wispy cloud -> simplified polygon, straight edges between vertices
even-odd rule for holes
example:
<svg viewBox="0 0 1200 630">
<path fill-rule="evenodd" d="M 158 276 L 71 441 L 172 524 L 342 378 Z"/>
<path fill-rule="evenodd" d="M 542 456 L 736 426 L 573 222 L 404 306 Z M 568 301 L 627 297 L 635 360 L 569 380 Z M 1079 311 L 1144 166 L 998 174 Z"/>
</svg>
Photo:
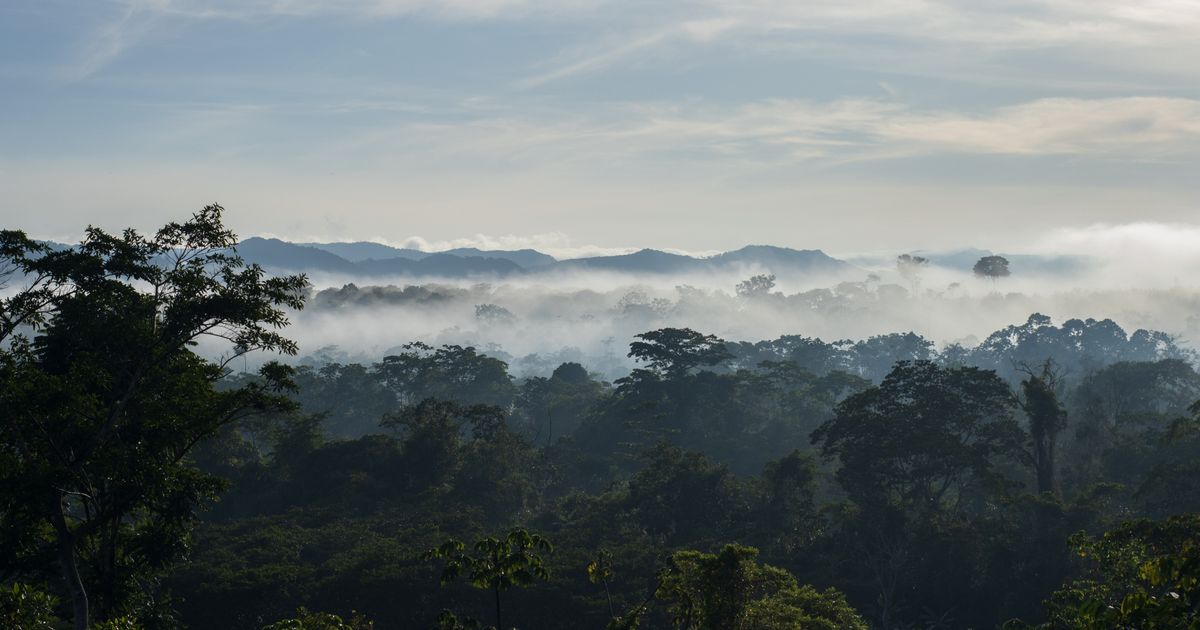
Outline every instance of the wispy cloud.
<svg viewBox="0 0 1200 630">
<path fill-rule="evenodd" d="M 1136 63 L 1143 72 L 1194 75 L 1194 68 L 1177 61 L 1200 53 L 1200 4 L 1186 0 L 1148 0 L 1136 4 L 1117 0 L 867 0 L 856 2 L 837 0 L 699 0 L 678 11 L 647 11 L 642 3 L 610 2 L 608 15 L 620 11 L 632 17 L 624 30 L 634 34 L 615 38 L 608 36 L 584 44 L 556 67 L 527 78 L 520 87 L 534 87 L 562 78 L 606 69 L 657 55 L 664 48 L 683 45 L 699 47 L 720 43 L 777 56 L 784 53 L 829 55 L 862 61 L 867 58 L 893 72 L 921 71 L 898 63 L 896 57 L 917 54 L 936 59 L 943 65 L 965 62 L 964 53 L 971 52 L 987 57 L 1005 53 L 1026 54 L 1034 50 L 1097 65 L 1120 66 Z M 845 38 L 855 38 L 851 47 Z"/>
<path fill-rule="evenodd" d="M 77 80 L 88 77 L 115 60 L 123 53 L 143 41 L 157 23 L 169 20 L 249 20 L 335 16 L 359 19 L 383 18 L 419 15 L 433 19 L 461 20 L 521 19 L 536 15 L 565 15 L 585 13 L 604 3 L 604 0 L 556 0 L 552 2 L 537 0 L 115 0 L 109 4 L 112 16 L 85 38 L 85 42 L 74 60 L 60 72 L 64 79 Z"/>
<path fill-rule="evenodd" d="M 128 49 L 140 42 L 150 31 L 156 21 L 161 18 L 161 6 L 166 2 L 150 0 L 133 0 L 122 4 L 116 17 L 105 23 L 87 37 L 72 62 L 61 68 L 59 74 L 61 78 L 71 81 L 81 80 L 93 74 L 113 61 Z"/>
<path fill-rule="evenodd" d="M 984 115 L 966 116 L 950 113 L 908 114 L 882 121 L 872 129 L 875 135 L 885 140 L 911 143 L 916 147 L 971 153 L 1108 155 L 1127 152 L 1132 158 L 1141 155 L 1168 155 L 1197 152 L 1200 146 L 1200 101 L 1182 98 L 1133 97 L 1127 98 L 1093 99 L 1050 98 L 998 109 Z"/>
<path fill-rule="evenodd" d="M 452 124 L 413 123 L 389 134 L 373 134 L 372 139 L 381 150 L 396 141 L 427 147 L 428 154 L 457 160 L 467 157 L 540 162 L 626 160 L 744 160 L 780 163 L 816 160 L 854 161 L 941 154 L 1038 156 L 1058 155 L 1123 160 L 1170 159 L 1200 154 L 1200 100 L 1164 97 L 1128 97 L 1095 99 L 1051 98 L 977 111 L 918 108 L 893 100 L 844 99 L 825 102 L 773 99 L 735 106 L 666 103 L 613 105 L 584 115 L 547 112 L 493 112 L 468 121 Z"/>
<path fill-rule="evenodd" d="M 598 46 L 592 45 L 583 51 L 570 53 L 567 60 L 551 69 L 525 78 L 517 82 L 516 87 L 523 89 L 534 88 L 557 80 L 604 69 L 645 52 L 667 44 L 712 41 L 738 25 L 738 21 L 731 18 L 713 18 L 707 19 L 689 20 L 647 33 L 618 38 L 611 42 L 605 42 Z"/>
<path fill-rule="evenodd" d="M 993 0 L 700 0 L 676 3 L 636 0 L 116 0 L 112 18 L 94 33 L 72 74 L 81 78 L 95 72 L 143 39 L 157 20 L 254 20 L 278 18 L 342 17 L 352 19 L 375 19 L 413 16 L 435 20 L 587 20 L 595 26 L 575 50 L 559 51 L 517 85 L 528 90 L 569 76 L 611 68 L 671 46 L 701 47 L 716 43 L 730 43 L 752 50 L 758 48 L 777 54 L 790 48 L 802 50 L 830 45 L 852 36 L 863 49 L 878 47 L 877 62 L 895 61 L 895 48 L 921 49 L 932 45 L 941 56 L 970 49 L 989 55 L 1007 51 L 1045 50 L 1089 62 L 1118 66 L 1134 60 L 1144 69 L 1168 74 L 1195 73 L 1193 66 L 1179 61 L 1200 53 L 1200 4 L 1190 0 Z"/>
</svg>

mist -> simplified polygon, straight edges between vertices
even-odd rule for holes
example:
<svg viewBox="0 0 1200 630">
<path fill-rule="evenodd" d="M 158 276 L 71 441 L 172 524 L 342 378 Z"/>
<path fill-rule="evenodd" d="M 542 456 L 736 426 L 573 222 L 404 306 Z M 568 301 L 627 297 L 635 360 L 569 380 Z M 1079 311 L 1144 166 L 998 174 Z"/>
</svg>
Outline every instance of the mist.
<svg viewBox="0 0 1200 630">
<path fill-rule="evenodd" d="M 1190 248 L 1200 237 L 1196 226 L 1133 224 L 1056 231 L 1013 258 L 1012 275 L 994 280 L 976 277 L 970 270 L 939 264 L 937 252 L 917 275 L 903 278 L 895 267 L 895 254 L 871 254 L 843 257 L 857 266 L 855 273 L 832 276 L 778 274 L 769 290 L 739 294 L 738 283 L 772 269 L 746 265 L 724 273 L 640 275 L 588 271 L 539 273 L 492 280 L 369 278 L 321 275 L 311 276 L 312 296 L 306 309 L 294 314 L 289 334 L 301 344 L 300 362 L 374 362 L 408 342 L 469 345 L 508 361 L 515 376 L 546 375 L 563 361 L 576 361 L 610 378 L 625 374 L 631 365 L 625 350 L 635 334 L 663 327 L 687 327 L 731 341 L 755 341 L 797 334 L 830 341 L 912 331 L 943 348 L 951 343 L 971 347 L 997 329 L 1024 322 L 1031 313 L 1042 313 L 1059 323 L 1072 318 L 1112 319 L 1129 334 L 1138 329 L 1164 331 L 1188 347 L 1200 334 L 1200 291 L 1194 278 L 1200 277 L 1200 256 Z"/>
</svg>

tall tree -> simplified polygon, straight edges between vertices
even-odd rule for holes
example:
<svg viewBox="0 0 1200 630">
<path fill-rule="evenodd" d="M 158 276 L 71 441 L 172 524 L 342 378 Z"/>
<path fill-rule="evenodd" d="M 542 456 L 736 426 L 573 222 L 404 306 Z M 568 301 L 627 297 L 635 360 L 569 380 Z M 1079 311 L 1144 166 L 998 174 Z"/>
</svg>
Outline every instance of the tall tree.
<svg viewBox="0 0 1200 630">
<path fill-rule="evenodd" d="M 775 285 L 776 276 L 773 274 L 758 274 L 738 283 L 735 288 L 736 294 L 741 297 L 750 298 L 754 298 L 769 295 L 771 290 Z"/>
<path fill-rule="evenodd" d="M 921 513 L 957 507 L 970 489 L 996 479 L 996 459 L 1016 454 L 1024 435 L 1012 417 L 1015 402 L 1006 384 L 992 372 L 969 367 L 944 368 L 928 361 L 909 362 L 901 361 L 879 386 L 851 396 L 837 406 L 834 417 L 813 432 L 812 438 L 826 456 L 837 456 L 840 462 L 837 478 L 857 503 L 881 503 Z"/>
<path fill-rule="evenodd" d="M 923 274 L 929 263 L 928 259 L 924 257 L 908 254 L 902 254 L 897 257 L 896 264 L 897 270 L 901 277 L 908 281 L 913 292 L 915 294 L 919 291 L 921 275 Z"/>
<path fill-rule="evenodd" d="M 425 554 L 426 559 L 441 559 L 445 561 L 441 580 L 443 584 L 451 583 L 464 573 L 473 587 L 493 591 L 497 630 L 503 630 L 501 599 L 501 593 L 511 588 L 529 586 L 536 580 L 547 580 L 550 576 L 543 556 L 553 551 L 553 545 L 543 536 L 516 527 L 503 538 L 488 537 L 478 540 L 470 551 L 458 540 L 450 539 Z"/>
<path fill-rule="evenodd" d="M 973 273 L 978 277 L 991 279 L 994 284 L 997 279 L 1010 276 L 1009 262 L 1006 258 L 996 255 L 988 255 L 980 258 L 975 264 L 973 268 Z"/>
<path fill-rule="evenodd" d="M 477 352 L 475 348 L 455 345 L 444 345 L 436 349 L 424 343 L 414 342 L 403 346 L 401 352 L 386 357 L 374 367 L 374 371 L 385 385 L 392 389 L 401 403 L 414 404 L 427 398 L 453 401 L 464 404 L 481 404 L 509 407 L 516 393 L 507 365 L 504 361 Z"/>
<path fill-rule="evenodd" d="M 1027 416 L 1031 446 L 1030 456 L 1036 472 L 1038 493 L 1058 493 L 1056 469 L 1057 437 L 1067 424 L 1067 410 L 1060 404 L 1056 391 L 1059 379 L 1052 359 L 1047 359 L 1038 370 L 1026 368 L 1027 377 L 1021 384 L 1022 396 L 1018 399 Z"/>
<path fill-rule="evenodd" d="M 269 278 L 257 265 L 246 266 L 232 249 L 237 239 L 222 223 L 222 208 L 213 204 L 182 223 L 170 223 L 148 238 L 130 229 L 118 236 L 90 227 L 79 246 L 60 251 L 22 245 L 20 234 L 5 233 L 4 264 L 16 270 L 27 285 L 3 304 L 7 346 L 0 354 L 0 417 L 0 452 L 4 458 L 2 510 L 7 515 L 14 505 L 31 517 L 23 525 L 43 523 L 55 548 L 77 628 L 88 628 L 92 612 L 105 619 L 129 612 L 130 580 L 143 572 L 160 570 L 181 553 L 200 504 L 219 490 L 221 482 L 190 467 L 187 456 L 194 446 L 226 425 L 253 413 L 290 406 L 279 390 L 289 385 L 290 369 L 267 363 L 259 380 L 219 392 L 215 387 L 229 361 L 252 351 L 296 352 L 296 345 L 277 331 L 287 324 L 285 309 L 303 307 L 303 276 Z M 222 362 L 207 361 L 192 350 L 204 338 L 228 343 Z"/>
<path fill-rule="evenodd" d="M 1018 455 L 1025 436 L 1012 416 L 1016 403 L 1008 387 L 994 372 L 968 367 L 946 368 L 928 361 L 901 362 L 875 387 L 849 397 L 837 406 L 833 417 L 811 434 L 825 456 L 839 459 L 836 478 L 857 508 L 846 515 L 842 530 L 867 587 L 874 592 L 880 626 L 891 627 L 912 574 L 933 560 L 931 550 L 945 547 L 944 525 L 961 522 L 994 495 L 994 489 L 1005 482 L 996 465 Z"/>
<path fill-rule="evenodd" d="M 712 335 L 706 335 L 687 328 L 664 328 L 636 335 L 637 341 L 631 343 L 628 356 L 646 364 L 654 371 L 668 378 L 679 378 L 695 368 L 717 365 L 733 356 L 726 350 L 724 341 Z"/>
</svg>

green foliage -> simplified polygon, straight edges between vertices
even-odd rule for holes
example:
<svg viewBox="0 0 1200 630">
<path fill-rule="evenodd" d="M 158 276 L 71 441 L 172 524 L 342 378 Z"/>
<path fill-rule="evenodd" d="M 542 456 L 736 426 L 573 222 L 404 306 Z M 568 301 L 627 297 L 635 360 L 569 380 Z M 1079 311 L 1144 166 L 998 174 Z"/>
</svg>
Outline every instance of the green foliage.
<svg viewBox="0 0 1200 630">
<path fill-rule="evenodd" d="M 477 353 L 476 348 L 446 345 L 436 349 L 426 344 L 417 342 L 404 345 L 400 353 L 385 357 L 374 369 L 382 380 L 403 402 L 411 404 L 429 398 L 448 400 L 467 405 L 479 404 L 507 407 L 512 401 L 516 391 L 507 370 L 508 366 L 501 360 Z"/>
<path fill-rule="evenodd" d="M 0 627 L 13 630 L 53 630 L 59 627 L 59 622 L 54 613 L 58 603 L 56 598 L 26 584 L 20 583 L 14 583 L 0 587 Z"/>
<path fill-rule="evenodd" d="M 279 621 L 263 627 L 262 630 L 370 630 L 374 629 L 374 623 L 357 613 L 352 613 L 349 621 L 345 621 L 337 615 L 320 612 L 311 612 L 301 606 L 296 612 L 296 618 Z"/>
<path fill-rule="evenodd" d="M 538 534 L 516 527 L 503 538 L 486 537 L 476 541 L 470 552 L 461 541 L 451 539 L 426 553 L 426 559 L 443 559 L 445 563 L 441 580 L 443 584 L 451 583 L 464 574 L 471 585 L 481 589 L 507 590 L 513 587 L 529 586 L 536 580 L 548 580 L 550 575 L 543 555 L 551 552 L 553 548 L 550 542 Z"/>
<path fill-rule="evenodd" d="M 594 584 L 606 584 L 613 578 L 612 557 L 611 553 L 606 550 L 600 550 L 586 567 L 586 570 L 589 581 Z"/>
<path fill-rule="evenodd" d="M 604 384 L 592 380 L 582 366 L 576 363 L 564 363 L 555 369 L 550 378 L 536 377 L 528 378 L 520 387 L 516 401 L 519 415 L 526 426 L 534 432 L 536 442 L 550 443 L 555 439 L 570 435 L 576 430 L 603 393 Z"/>
<path fill-rule="evenodd" d="M 712 335 L 704 335 L 688 328 L 666 328 L 636 335 L 637 341 L 631 344 L 628 356 L 648 365 L 650 369 L 670 378 L 682 376 L 695 368 L 715 365 L 731 357 L 725 346 L 724 341 Z"/>
<path fill-rule="evenodd" d="M 1040 373 L 1029 372 L 1028 378 L 1021 383 L 1021 390 L 1023 397 L 1020 403 L 1029 420 L 1029 432 L 1031 444 L 1030 456 L 1037 475 L 1038 492 L 1058 492 L 1058 486 L 1056 478 L 1058 434 L 1067 426 L 1067 411 L 1059 401 L 1056 387 L 1058 378 L 1052 361 L 1048 359 L 1041 367 Z"/>
<path fill-rule="evenodd" d="M 1047 603 L 1051 620 L 1043 627 L 1091 629 L 1126 628 L 1144 630 L 1190 629 L 1200 627 L 1200 515 L 1172 517 L 1164 522 L 1141 521 L 1128 523 L 1097 538 L 1080 534 L 1072 538 L 1072 547 L 1091 567 L 1088 578 L 1074 582 L 1053 594 Z"/>
<path fill-rule="evenodd" d="M 494 630 L 494 627 L 489 626 L 485 628 L 477 620 L 468 617 L 461 620 L 452 612 L 448 610 L 443 610 L 438 616 L 435 622 L 434 630 Z"/>
<path fill-rule="evenodd" d="M 611 618 L 616 618 L 615 610 L 609 585 L 614 576 L 612 553 L 605 549 L 600 549 L 586 567 L 588 581 L 593 584 L 599 584 L 603 586 Z"/>
<path fill-rule="evenodd" d="M 521 528 L 514 528 L 503 538 L 487 537 L 477 540 L 469 552 L 463 543 L 454 539 L 447 540 L 437 547 L 426 552 L 425 559 L 441 559 L 445 562 L 440 581 L 444 586 L 464 575 L 473 587 L 492 590 L 495 600 L 496 628 L 505 628 L 502 622 L 501 593 L 515 587 L 525 587 L 531 585 L 537 580 L 550 580 L 550 572 L 546 565 L 545 555 L 553 551 L 553 545 L 544 537 Z"/>
<path fill-rule="evenodd" d="M 632 518 L 654 539 L 668 545 L 676 545 L 714 538 L 734 518 L 743 499 L 737 480 L 726 467 L 712 462 L 701 454 L 683 450 L 661 442 L 644 456 L 648 465 L 630 478 L 623 503 Z"/>
<path fill-rule="evenodd" d="M 140 624 L 131 617 L 127 616 L 121 616 L 98 622 L 92 626 L 93 630 L 144 630 L 145 626 Z"/>
<path fill-rule="evenodd" d="M 0 512 L 7 526 L 23 528 L 9 540 L 21 548 L 4 552 L 11 558 L 25 551 L 49 530 L 64 576 L 77 628 L 86 628 L 93 609 L 101 620 L 135 614 L 144 625 L 158 624 L 165 601 L 152 587 L 158 574 L 187 551 L 188 535 L 200 506 L 211 500 L 224 485 L 219 479 L 198 473 L 186 459 L 196 444 L 249 415 L 291 406 L 280 392 L 291 386 L 290 369 L 268 363 L 257 381 L 235 389 L 216 389 L 226 367 L 200 358 L 191 349 L 201 338 L 227 342 L 228 360 L 254 350 L 294 353 L 297 347 L 277 330 L 287 324 L 286 310 L 303 307 L 303 276 L 269 278 L 260 267 L 244 264 L 231 249 L 237 238 L 221 224 L 222 208 L 209 205 L 186 222 L 168 224 L 149 238 L 129 229 L 117 237 L 92 227 L 77 247 L 59 251 L 13 248 L 11 235 L 5 237 L 7 262 L 33 281 L 4 304 L 0 373 L 0 449 L 6 460 L 0 475 Z M 12 324 L 34 324 L 32 341 Z"/>
<path fill-rule="evenodd" d="M 1012 417 L 1015 402 L 1006 384 L 990 372 L 968 367 L 946 369 L 930 362 L 900 362 L 879 386 L 851 396 L 838 405 L 833 418 L 813 432 L 812 438 L 825 456 L 836 456 L 841 464 L 836 477 L 855 502 L 864 506 L 886 506 L 928 514 L 949 508 L 960 509 L 971 492 L 1001 481 L 996 462 L 1016 455 L 1025 437 Z"/>
<path fill-rule="evenodd" d="M 657 593 L 658 597 L 668 603 L 674 625 L 685 630 L 816 629 L 866 630 L 866 624 L 849 606 L 842 595 L 832 590 L 821 593 L 806 585 L 802 586 L 784 569 L 756 563 L 758 549 L 727 544 L 717 555 L 693 551 L 674 552 Z"/>
</svg>

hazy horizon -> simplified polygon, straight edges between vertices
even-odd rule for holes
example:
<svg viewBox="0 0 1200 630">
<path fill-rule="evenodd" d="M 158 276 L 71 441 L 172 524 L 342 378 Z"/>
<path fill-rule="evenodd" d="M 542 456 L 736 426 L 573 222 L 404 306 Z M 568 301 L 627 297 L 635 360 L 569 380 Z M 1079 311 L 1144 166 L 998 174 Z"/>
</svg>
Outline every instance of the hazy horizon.
<svg viewBox="0 0 1200 630">
<path fill-rule="evenodd" d="M 47 238 L 71 237 L 84 225 L 151 229 L 216 200 L 230 208 L 229 223 L 242 235 L 271 234 L 294 240 L 384 240 L 395 243 L 502 243 L 565 250 L 657 247 L 704 253 L 759 242 L 838 253 L 974 247 L 1016 252 L 1133 222 L 1194 227 L 1200 188 L 1200 74 L 1188 60 L 1200 54 L 1200 12 L 1193 3 L 1054 0 L 1014 3 L 962 1 L 833 3 L 754 0 L 631 3 L 627 0 L 378 0 L 363 2 L 183 0 L 7 3 L 0 10 L 0 175 L 4 223 Z"/>
</svg>

